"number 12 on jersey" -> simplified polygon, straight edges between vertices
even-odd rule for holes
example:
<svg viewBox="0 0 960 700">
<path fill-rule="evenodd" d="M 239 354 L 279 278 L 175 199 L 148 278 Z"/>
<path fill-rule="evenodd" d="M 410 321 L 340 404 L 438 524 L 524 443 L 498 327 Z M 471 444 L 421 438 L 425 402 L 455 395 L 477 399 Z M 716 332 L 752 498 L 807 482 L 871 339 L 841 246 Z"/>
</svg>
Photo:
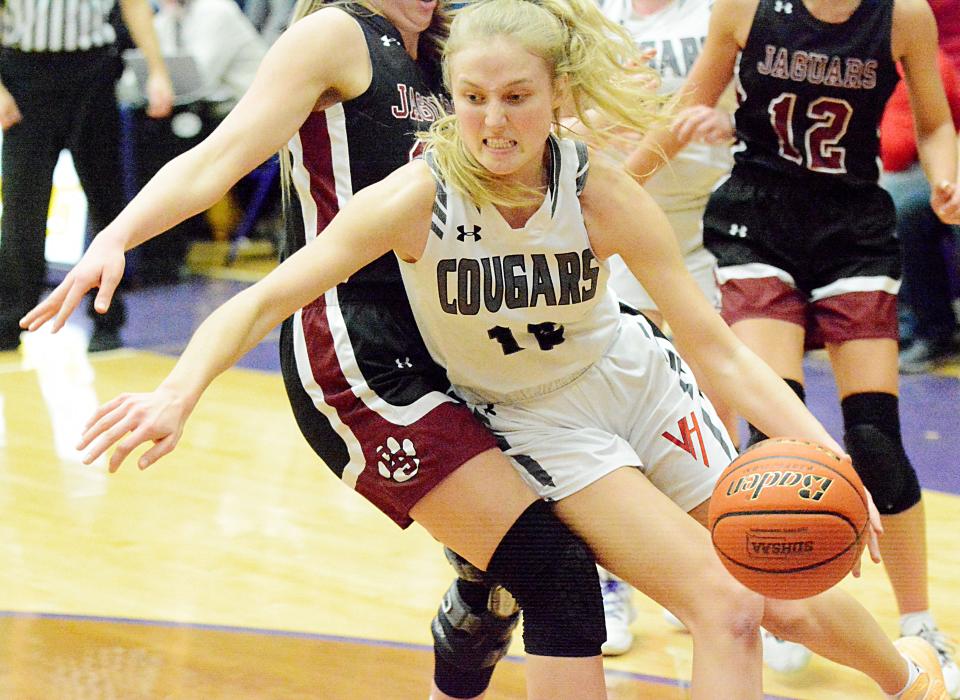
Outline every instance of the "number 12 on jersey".
<svg viewBox="0 0 960 700">
<path fill-rule="evenodd" d="M 823 96 L 807 105 L 806 116 L 813 122 L 802 135 L 803 143 L 798 143 L 793 130 L 793 119 L 798 95 L 785 92 L 770 102 L 768 109 L 772 126 L 778 137 L 780 156 L 816 172 L 839 174 L 846 173 L 846 149 L 838 144 L 847 131 L 854 109 L 847 101 Z"/>
</svg>

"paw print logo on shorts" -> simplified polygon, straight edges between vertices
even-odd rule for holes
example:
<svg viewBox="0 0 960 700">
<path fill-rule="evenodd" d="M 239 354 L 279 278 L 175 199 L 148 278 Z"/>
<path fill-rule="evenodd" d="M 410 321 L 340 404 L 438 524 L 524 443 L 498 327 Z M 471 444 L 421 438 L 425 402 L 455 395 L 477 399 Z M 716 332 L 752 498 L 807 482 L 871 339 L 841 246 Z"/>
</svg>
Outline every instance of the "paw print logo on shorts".
<svg viewBox="0 0 960 700">
<path fill-rule="evenodd" d="M 393 437 L 389 437 L 385 444 L 377 448 L 379 474 L 385 478 L 390 479 L 398 483 L 404 483 L 418 474 L 420 461 L 417 457 L 415 447 L 410 439 L 403 439 L 402 444 Z"/>
</svg>

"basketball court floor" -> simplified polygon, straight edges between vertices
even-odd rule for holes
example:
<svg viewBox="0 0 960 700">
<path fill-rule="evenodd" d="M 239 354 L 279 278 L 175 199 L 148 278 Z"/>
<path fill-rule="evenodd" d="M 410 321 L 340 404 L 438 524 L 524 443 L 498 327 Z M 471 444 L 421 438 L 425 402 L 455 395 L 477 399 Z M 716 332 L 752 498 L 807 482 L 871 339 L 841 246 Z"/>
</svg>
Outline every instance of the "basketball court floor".
<svg viewBox="0 0 960 700">
<path fill-rule="evenodd" d="M 297 431 L 277 371 L 275 334 L 215 383 L 198 406 L 177 451 L 141 474 L 130 459 L 121 472 L 108 476 L 104 462 L 84 467 L 73 448 L 82 426 L 97 405 L 120 392 L 152 389 L 170 368 L 193 328 L 220 302 L 242 287 L 242 282 L 196 276 L 180 284 L 130 293 L 126 348 L 90 357 L 84 351 L 89 324 L 80 312 L 59 335 L 30 335 L 21 350 L 0 355 L 0 700 L 279 699 L 410 700 L 427 697 L 432 667 L 429 622 L 452 575 L 438 544 L 415 526 L 404 533 L 336 479 L 314 456 Z M 902 403 L 905 439 L 926 490 L 933 607 L 946 631 L 960 636 L 960 365 L 933 374 L 903 378 Z M 690 637 L 666 624 L 658 608 L 637 593 L 636 645 L 627 655 L 606 661 L 611 699 L 686 698 L 691 658 Z M 790 675 L 764 671 L 768 698 L 827 700 L 882 697 L 878 690 L 858 674 L 816 657 L 806 670 Z M 896 630 L 895 604 L 880 567 L 866 563 L 864 577 L 839 584 L 862 600 L 892 636 Z M 841 423 L 833 386 L 821 359 L 807 363 L 810 407 L 837 436 Z M 510 655 L 496 670 L 490 700 L 523 698 L 522 653 L 518 634 Z"/>
</svg>

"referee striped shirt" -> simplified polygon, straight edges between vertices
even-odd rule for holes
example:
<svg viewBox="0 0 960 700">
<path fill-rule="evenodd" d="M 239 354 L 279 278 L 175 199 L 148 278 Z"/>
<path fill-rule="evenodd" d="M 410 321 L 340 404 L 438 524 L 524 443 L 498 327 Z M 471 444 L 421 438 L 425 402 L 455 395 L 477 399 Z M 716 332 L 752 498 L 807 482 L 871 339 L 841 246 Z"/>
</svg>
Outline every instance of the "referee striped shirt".
<svg viewBox="0 0 960 700">
<path fill-rule="evenodd" d="M 113 44 L 116 38 L 115 32 L 107 18 L 116 0 L 0 0 L 0 14 L 2 18 L 2 46 L 26 52 L 64 52 L 81 51 Z"/>
</svg>

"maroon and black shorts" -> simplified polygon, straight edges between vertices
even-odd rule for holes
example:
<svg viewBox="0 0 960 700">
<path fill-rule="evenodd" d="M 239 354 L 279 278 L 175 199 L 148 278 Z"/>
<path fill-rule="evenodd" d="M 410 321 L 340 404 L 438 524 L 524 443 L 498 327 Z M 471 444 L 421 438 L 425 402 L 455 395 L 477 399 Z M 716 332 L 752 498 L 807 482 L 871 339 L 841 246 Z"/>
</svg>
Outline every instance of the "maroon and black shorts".
<svg viewBox="0 0 960 700">
<path fill-rule="evenodd" d="M 898 338 L 896 305 L 901 263 L 899 242 L 895 235 L 896 215 L 890 196 L 877 185 L 854 186 L 827 178 L 799 179 L 738 168 L 712 195 L 704 215 L 704 243 L 718 260 L 718 279 L 722 295 L 722 315 L 729 324 L 754 317 L 787 321 L 805 327 L 807 348 L 866 338 Z"/>
<path fill-rule="evenodd" d="M 300 429 L 317 454 L 344 483 L 356 490 L 404 529 L 412 523 L 408 510 L 455 469 L 479 453 L 498 446 L 492 434 L 476 420 L 470 409 L 450 392 L 445 372 L 432 361 L 419 333 L 402 288 L 387 290 L 375 300 L 365 299 L 343 300 L 334 289 L 284 322 L 281 335 L 281 364 L 286 388 Z"/>
</svg>

